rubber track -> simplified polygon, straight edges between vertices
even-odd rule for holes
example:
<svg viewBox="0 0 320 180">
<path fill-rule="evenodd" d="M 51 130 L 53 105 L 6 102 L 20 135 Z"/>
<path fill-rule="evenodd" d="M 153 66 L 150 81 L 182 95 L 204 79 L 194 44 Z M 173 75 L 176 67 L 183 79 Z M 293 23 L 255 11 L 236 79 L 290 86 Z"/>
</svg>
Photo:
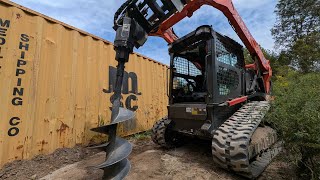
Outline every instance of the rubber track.
<svg viewBox="0 0 320 180">
<path fill-rule="evenodd" d="M 270 107 L 269 103 L 266 101 L 249 102 L 241 108 L 213 133 L 212 146 L 212 153 L 214 162 L 221 166 L 221 167 L 235 172 L 245 177 L 254 179 L 260 175 L 273 158 L 281 150 L 277 148 L 273 149 L 269 148 L 277 142 L 276 132 L 270 134 L 254 145 L 250 144 L 252 135 L 256 130 Z"/>
</svg>

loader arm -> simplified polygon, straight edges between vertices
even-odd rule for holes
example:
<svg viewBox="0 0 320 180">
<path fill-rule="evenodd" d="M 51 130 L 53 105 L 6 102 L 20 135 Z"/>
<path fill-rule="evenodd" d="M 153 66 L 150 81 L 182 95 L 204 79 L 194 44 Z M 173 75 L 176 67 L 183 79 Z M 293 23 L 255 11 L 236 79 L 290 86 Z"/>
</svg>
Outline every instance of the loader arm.
<svg viewBox="0 0 320 180">
<path fill-rule="evenodd" d="M 261 91 L 265 93 L 270 93 L 270 82 L 272 74 L 272 69 L 269 60 L 266 59 L 259 45 L 253 37 L 244 22 L 235 8 L 231 0 L 158 0 L 137 0 L 127 0 L 121 8 L 122 17 L 127 16 L 134 19 L 145 31 L 150 36 L 158 36 L 163 38 L 170 44 L 179 38 L 175 34 L 172 27 L 184 18 L 192 16 L 194 12 L 201 8 L 204 5 L 209 5 L 221 11 L 227 18 L 229 22 L 250 53 L 252 58 L 256 63 L 246 65 L 246 68 L 255 70 L 258 77 L 261 77 L 263 82 L 260 86 Z M 154 14 L 152 16 L 148 16 L 149 10 L 150 8 Z M 120 11 L 116 13 L 115 21 L 116 23 L 118 18 Z M 160 1 L 162 5 L 157 4 Z"/>
</svg>

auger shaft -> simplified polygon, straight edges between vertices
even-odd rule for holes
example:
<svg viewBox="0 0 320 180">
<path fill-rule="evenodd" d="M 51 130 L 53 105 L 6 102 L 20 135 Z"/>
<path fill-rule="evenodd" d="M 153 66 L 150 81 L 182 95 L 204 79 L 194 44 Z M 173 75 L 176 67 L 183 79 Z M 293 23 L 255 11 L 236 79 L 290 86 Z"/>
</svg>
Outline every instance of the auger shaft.
<svg viewBox="0 0 320 180">
<path fill-rule="evenodd" d="M 117 71 L 116 82 L 114 89 L 114 93 L 113 98 L 114 96 L 113 102 L 111 118 L 111 124 L 115 119 L 117 115 L 118 115 L 121 102 L 120 103 L 121 98 L 121 94 L 123 78 L 124 75 L 125 63 L 124 61 L 118 61 Z"/>
<path fill-rule="evenodd" d="M 114 88 L 113 101 L 112 100 L 113 107 L 112 105 L 111 121 L 109 125 L 98 127 L 91 130 L 101 133 L 108 134 L 108 142 L 104 144 L 93 147 L 94 148 L 100 148 L 106 151 L 106 161 L 96 167 L 104 170 L 103 178 L 101 179 L 107 180 L 111 179 L 116 180 L 120 180 L 124 178 L 128 173 L 131 167 L 130 163 L 127 158 L 132 151 L 132 147 L 130 143 L 124 139 L 120 138 L 116 136 L 117 128 L 119 123 L 124 122 L 130 120 L 134 118 L 134 113 L 121 107 L 121 96 L 123 77 L 124 76 L 125 62 L 123 59 L 119 59 L 118 61 L 116 81 Z"/>
<path fill-rule="evenodd" d="M 105 148 L 107 153 L 106 155 L 106 159 L 109 159 L 111 154 L 110 152 L 114 149 L 116 141 L 116 133 L 118 125 L 119 124 L 113 124 L 116 117 L 119 113 L 119 110 L 121 102 L 120 103 L 121 98 L 121 94 L 123 78 L 125 65 L 125 62 L 119 61 L 118 62 L 117 71 L 116 82 L 114 90 L 114 96 L 112 109 L 111 120 L 111 124 L 109 131 L 109 146 Z M 108 171 L 104 171 L 103 179 L 108 179 L 109 175 L 110 175 Z"/>
<path fill-rule="evenodd" d="M 130 143 L 124 139 L 116 136 L 118 124 L 126 121 L 134 119 L 134 113 L 121 107 L 121 96 L 123 77 L 124 75 L 125 61 L 119 59 L 118 61 L 116 81 L 114 89 L 113 99 L 112 103 L 113 105 L 112 107 L 111 120 L 110 124 L 92 129 L 94 131 L 101 133 L 108 134 L 108 142 L 94 147 L 92 148 L 100 148 L 106 151 L 106 161 L 96 167 L 104 170 L 103 180 L 107 180 L 111 179 L 116 180 L 120 180 L 124 178 L 128 173 L 131 167 L 130 163 L 127 158 L 132 151 L 132 147 Z"/>
</svg>

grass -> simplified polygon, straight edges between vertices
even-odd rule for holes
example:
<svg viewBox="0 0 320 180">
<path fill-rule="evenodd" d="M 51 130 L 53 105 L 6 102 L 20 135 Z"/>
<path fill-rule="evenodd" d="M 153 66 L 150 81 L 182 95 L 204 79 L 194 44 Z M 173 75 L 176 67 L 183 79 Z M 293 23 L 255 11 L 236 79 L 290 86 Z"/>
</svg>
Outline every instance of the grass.
<svg viewBox="0 0 320 180">
<path fill-rule="evenodd" d="M 137 140 L 141 140 L 150 139 L 151 135 L 151 130 L 147 131 L 135 134 L 130 137 L 131 138 Z"/>
</svg>

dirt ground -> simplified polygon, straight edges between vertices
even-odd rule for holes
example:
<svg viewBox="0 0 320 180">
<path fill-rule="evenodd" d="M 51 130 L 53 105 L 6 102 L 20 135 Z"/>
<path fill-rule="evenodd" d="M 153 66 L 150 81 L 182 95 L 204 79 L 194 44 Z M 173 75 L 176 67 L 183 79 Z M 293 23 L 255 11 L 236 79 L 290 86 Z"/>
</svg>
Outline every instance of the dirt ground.
<svg viewBox="0 0 320 180">
<path fill-rule="evenodd" d="M 242 180 L 243 178 L 219 168 L 212 163 L 211 156 L 210 143 L 204 141 L 194 140 L 182 147 L 170 150 L 165 150 L 159 147 L 152 142 L 149 137 L 144 137 L 143 139 L 131 138 L 129 140 L 133 145 L 133 150 L 129 158 L 132 166 L 130 173 L 126 179 L 131 180 L 143 180 L 147 179 L 164 180 L 222 180 Z M 96 180 L 101 179 L 102 171 L 92 167 L 104 161 L 105 153 L 91 149 L 78 146 L 71 149 L 60 149 L 49 155 L 44 155 L 38 156 L 31 160 L 21 160 L 10 163 L 4 166 L 0 171 L 0 179 L 13 180 L 38 179 L 48 180 L 55 179 Z M 277 158 L 267 169 L 258 180 L 265 180 L 292 179 L 296 179 L 293 174 L 293 169 L 289 167 L 286 163 Z"/>
</svg>

